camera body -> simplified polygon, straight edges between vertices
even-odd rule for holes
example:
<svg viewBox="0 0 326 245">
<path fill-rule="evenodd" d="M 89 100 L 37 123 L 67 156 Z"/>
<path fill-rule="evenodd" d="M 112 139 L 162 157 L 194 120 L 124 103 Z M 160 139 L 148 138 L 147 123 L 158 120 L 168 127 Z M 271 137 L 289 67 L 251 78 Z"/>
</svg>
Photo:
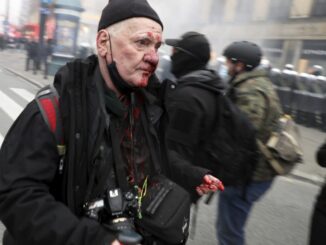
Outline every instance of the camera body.
<svg viewBox="0 0 326 245">
<path fill-rule="evenodd" d="M 118 237 L 122 237 L 119 240 L 125 244 L 137 244 L 143 239 L 135 230 L 134 222 L 134 218 L 137 214 L 138 210 L 138 196 L 131 191 L 124 193 L 123 194 L 120 188 L 114 189 L 109 189 L 104 193 L 103 198 L 94 200 L 85 204 L 84 206 L 85 214 L 88 217 L 94 219 L 98 221 L 106 228 L 111 231 L 119 233 Z"/>
</svg>

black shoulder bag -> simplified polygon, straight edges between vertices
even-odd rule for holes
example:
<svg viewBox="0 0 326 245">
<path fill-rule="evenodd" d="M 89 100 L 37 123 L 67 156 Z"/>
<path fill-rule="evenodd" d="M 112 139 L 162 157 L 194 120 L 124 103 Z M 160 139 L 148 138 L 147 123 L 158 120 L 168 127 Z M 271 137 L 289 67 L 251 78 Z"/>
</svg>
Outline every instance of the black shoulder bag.
<svg viewBox="0 0 326 245">
<path fill-rule="evenodd" d="M 135 221 L 138 226 L 166 243 L 179 244 L 186 241 L 189 233 L 189 228 L 190 210 L 191 202 L 189 193 L 180 186 L 160 173 L 160 167 L 158 162 L 152 159 L 152 163 L 154 168 L 155 174 L 149 177 L 147 186 L 148 186 L 145 194 L 141 201 L 141 211 L 142 217 L 137 217 Z M 145 128 L 145 133 L 148 143 L 151 143 L 148 128 Z M 142 114 L 141 119 L 144 125 L 146 125 L 146 119 L 144 114 Z"/>
</svg>

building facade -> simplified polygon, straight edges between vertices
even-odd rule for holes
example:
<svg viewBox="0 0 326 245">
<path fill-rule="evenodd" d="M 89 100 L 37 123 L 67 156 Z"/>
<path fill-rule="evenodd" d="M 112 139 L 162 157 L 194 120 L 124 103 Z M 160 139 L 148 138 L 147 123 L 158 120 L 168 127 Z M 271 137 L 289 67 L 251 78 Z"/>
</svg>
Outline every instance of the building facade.
<svg viewBox="0 0 326 245">
<path fill-rule="evenodd" d="M 207 0 L 203 1 L 206 5 L 205 24 L 202 31 L 209 36 L 213 46 L 217 53 L 220 55 L 224 47 L 233 41 L 240 40 L 248 40 L 260 44 L 263 49 L 265 57 L 270 60 L 274 67 L 282 68 L 285 64 L 289 63 L 294 65 L 298 71 L 303 72 L 307 70 L 309 66 L 316 65 L 320 65 L 326 68 L 326 0 Z"/>
</svg>

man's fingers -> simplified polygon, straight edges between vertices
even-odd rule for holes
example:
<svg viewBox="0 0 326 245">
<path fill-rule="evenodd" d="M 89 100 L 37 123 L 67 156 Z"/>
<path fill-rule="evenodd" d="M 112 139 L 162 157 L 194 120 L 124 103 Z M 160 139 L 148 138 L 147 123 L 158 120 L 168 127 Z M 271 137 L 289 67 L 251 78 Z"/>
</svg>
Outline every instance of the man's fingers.
<svg viewBox="0 0 326 245">
<path fill-rule="evenodd" d="M 201 189 L 202 188 L 196 187 L 196 191 L 199 196 L 202 196 L 204 194 Z"/>
<path fill-rule="evenodd" d="M 122 245 L 122 243 L 121 243 L 117 240 L 114 241 L 110 244 L 113 245 Z"/>
<path fill-rule="evenodd" d="M 213 191 L 219 190 L 223 191 L 224 190 L 224 186 L 222 182 L 217 178 L 211 175 L 205 175 L 203 179 L 203 183 L 202 185 L 208 186 L 209 189 Z"/>
</svg>

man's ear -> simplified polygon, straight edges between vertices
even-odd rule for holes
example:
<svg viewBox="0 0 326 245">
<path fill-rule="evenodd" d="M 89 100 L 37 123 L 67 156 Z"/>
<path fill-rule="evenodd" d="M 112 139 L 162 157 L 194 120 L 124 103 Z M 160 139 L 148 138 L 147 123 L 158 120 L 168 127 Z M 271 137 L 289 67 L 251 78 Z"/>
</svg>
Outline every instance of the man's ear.
<svg viewBox="0 0 326 245">
<path fill-rule="evenodd" d="M 108 32 L 105 30 L 100 30 L 97 34 L 96 43 L 98 55 L 102 57 L 105 57 L 108 52 L 109 52 L 107 44 L 107 42 L 109 38 Z"/>
</svg>

